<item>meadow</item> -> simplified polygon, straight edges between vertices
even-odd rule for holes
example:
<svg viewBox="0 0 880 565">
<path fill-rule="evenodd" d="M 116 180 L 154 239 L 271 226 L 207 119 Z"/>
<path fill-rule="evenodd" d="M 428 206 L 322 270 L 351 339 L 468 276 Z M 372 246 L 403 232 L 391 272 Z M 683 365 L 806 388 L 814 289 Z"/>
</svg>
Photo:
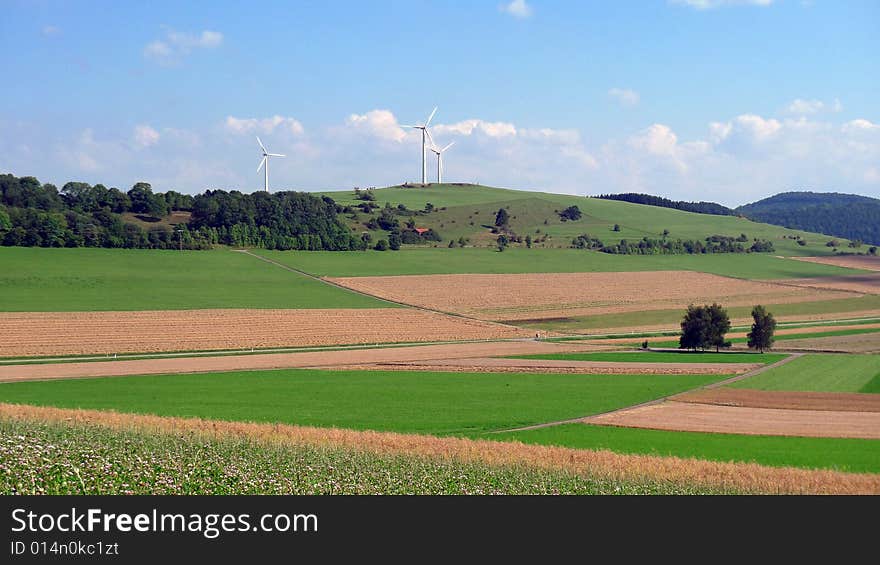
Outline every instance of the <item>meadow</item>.
<svg viewBox="0 0 880 565">
<path fill-rule="evenodd" d="M 604 375 L 448 373 L 388 371 L 275 370 L 199 374 L 159 375 L 11 383 L 0 385 L 0 401 L 18 404 L 92 409 L 167 416 L 194 417 L 232 421 L 275 422 L 312 426 L 443 435 L 471 435 L 537 423 L 574 418 L 604 412 L 680 392 L 725 378 L 717 375 Z"/>
<path fill-rule="evenodd" d="M 880 372 L 880 355 L 826 354 L 818 355 L 808 354 L 779 367 L 774 368 L 753 377 L 728 385 L 735 388 L 782 391 L 851 392 L 872 392 Z"/>
<path fill-rule="evenodd" d="M 130 250 L 91 248 L 69 249 L 0 247 L 0 311 L 13 312 L 166 310 L 224 308 L 365 308 L 389 307 L 387 303 L 334 287 L 242 254 L 225 249 L 212 251 Z"/>
<path fill-rule="evenodd" d="M 851 472 L 880 473 L 880 440 L 743 435 L 669 431 L 577 424 L 566 424 L 538 429 L 500 434 L 498 439 L 520 441 L 525 443 L 587 449 L 609 449 L 620 453 L 671 456 L 729 462 L 752 462 L 770 466 L 816 469 L 832 469 Z"/>
</svg>

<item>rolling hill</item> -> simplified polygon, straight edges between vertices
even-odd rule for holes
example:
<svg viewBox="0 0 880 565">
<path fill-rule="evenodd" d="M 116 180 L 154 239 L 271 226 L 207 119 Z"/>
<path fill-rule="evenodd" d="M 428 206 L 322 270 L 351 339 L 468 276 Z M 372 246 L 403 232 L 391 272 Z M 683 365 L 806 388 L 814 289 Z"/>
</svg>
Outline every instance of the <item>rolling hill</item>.
<svg viewBox="0 0 880 565">
<path fill-rule="evenodd" d="M 496 236 L 490 232 L 497 211 L 502 207 L 508 210 L 511 231 L 523 237 L 528 234 L 539 248 L 565 248 L 570 246 L 572 238 L 582 234 L 588 234 L 606 244 L 614 244 L 622 240 L 636 241 L 645 237 L 659 239 L 667 229 L 668 238 L 702 240 L 712 235 L 735 237 L 745 234 L 749 240 L 766 239 L 773 243 L 776 254 L 794 256 L 829 255 L 834 251 L 825 245 L 831 236 L 756 222 L 741 217 L 701 214 L 672 209 L 620 201 L 541 192 L 532 192 L 464 184 L 432 184 L 425 186 L 396 186 L 371 190 L 374 201 L 380 208 L 369 214 L 359 211 L 344 216 L 354 231 L 369 231 L 363 224 L 388 203 L 393 208 L 403 205 L 409 210 L 424 211 L 430 202 L 433 211 L 412 217 L 417 226 L 434 229 L 442 236 L 441 246 L 451 239 L 466 238 L 471 244 L 491 246 Z M 356 206 L 362 203 L 352 191 L 323 192 L 341 205 Z M 563 220 L 557 212 L 575 204 L 583 214 L 579 221 Z M 387 232 L 372 230 L 373 239 L 387 236 Z M 798 238 L 804 241 L 804 245 L 797 243 Z M 620 231 L 613 231 L 616 223 Z"/>
<path fill-rule="evenodd" d="M 880 244 L 880 200 L 863 196 L 839 193 L 786 192 L 737 208 L 736 211 L 753 220 L 792 228 L 825 233 L 874 245 Z"/>
</svg>

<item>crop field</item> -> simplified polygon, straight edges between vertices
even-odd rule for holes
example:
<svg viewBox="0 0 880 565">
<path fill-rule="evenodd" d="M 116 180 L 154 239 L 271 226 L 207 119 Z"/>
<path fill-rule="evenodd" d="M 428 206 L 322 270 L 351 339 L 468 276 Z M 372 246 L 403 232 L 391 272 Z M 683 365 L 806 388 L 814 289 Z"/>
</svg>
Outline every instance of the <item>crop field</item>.
<svg viewBox="0 0 880 565">
<path fill-rule="evenodd" d="M 793 279 L 854 274 L 862 272 L 842 267 L 801 261 L 764 254 L 650 255 L 615 255 L 594 251 L 571 249 L 532 249 L 510 248 L 501 253 L 494 249 L 478 248 L 463 248 L 449 249 L 445 247 L 404 248 L 397 252 L 383 252 L 278 251 L 256 250 L 257 254 L 317 276 L 340 277 L 448 274 L 495 274 L 660 271 L 684 270 L 755 280 Z"/>
<path fill-rule="evenodd" d="M 682 309 L 693 303 L 717 301 L 731 307 L 752 305 L 756 303 L 772 304 L 831 300 L 854 296 L 844 292 L 810 289 L 723 277 L 695 272 L 662 271 L 623 273 L 569 273 L 494 275 L 445 275 L 333 278 L 333 282 L 358 291 L 404 303 L 491 320 L 519 321 L 574 316 L 589 316 L 674 308 Z"/>
<path fill-rule="evenodd" d="M 499 434 L 499 439 L 519 441 L 530 444 L 567 447 L 581 449 L 609 449 L 621 453 L 681 457 L 726 462 L 748 462 L 771 466 L 816 469 L 832 469 L 862 473 L 880 473 L 880 440 L 745 435 L 735 434 L 686 432 L 591 425 L 576 423 L 524 431 Z"/>
<path fill-rule="evenodd" d="M 340 289 L 230 250 L 200 251 L 129 250 L 92 248 L 65 249 L 0 247 L 0 312 L 21 312 L 114 311 L 236 308 L 365 308 L 390 307 L 386 303 Z"/>
<path fill-rule="evenodd" d="M 699 389 L 676 395 L 670 399 L 679 402 L 691 402 L 699 404 L 711 404 L 725 406 L 741 406 L 757 408 L 866 412 L 880 412 L 880 395 L 859 393 L 770 391 L 735 388 L 721 386 L 719 387 Z"/>
<path fill-rule="evenodd" d="M 416 342 L 521 337 L 531 333 L 510 327 L 404 308 L 378 308 L 374 309 L 240 310 L 186 310 L 131 312 L 0 313 L 0 323 L 4 328 L 4 338 L 0 344 L 0 357 L 127 353 L 131 352 L 190 351 L 297 346 L 315 346 L 409 341 Z"/>
<path fill-rule="evenodd" d="M 841 256 L 811 257 L 798 257 L 797 259 L 802 261 L 843 267 L 848 268 L 872 271 L 880 271 L 880 257 L 874 256 L 868 256 L 845 255 Z"/>
<path fill-rule="evenodd" d="M 808 354 L 779 367 L 767 371 L 761 374 L 735 383 L 729 386 L 738 388 L 775 391 L 859 392 L 880 373 L 880 355 L 862 355 L 832 354 L 816 355 Z"/>
<path fill-rule="evenodd" d="M 868 274 L 860 274 L 831 277 L 820 277 L 809 279 L 801 279 L 785 280 L 786 284 L 791 284 L 808 288 L 827 289 L 841 290 L 866 294 L 880 294 L 880 273 L 870 273 Z"/>
<path fill-rule="evenodd" d="M 269 371 L 147 376 L 9 383 L 0 386 L 0 401 L 34 405 L 107 410 L 135 413 L 305 425 L 448 435 L 472 434 L 598 413 L 665 396 L 719 380 L 721 376 L 691 375 L 610 375 L 494 374 L 376 371 L 278 370 Z"/>
<path fill-rule="evenodd" d="M 766 354 L 731 352 L 720 353 L 706 352 L 658 352 L 652 351 L 650 352 L 598 352 L 576 353 L 552 353 L 517 356 L 516 358 L 525 359 L 537 359 L 583 361 L 620 362 L 668 363 L 725 363 L 747 363 L 772 364 L 785 358 L 786 354 Z"/>
<path fill-rule="evenodd" d="M 794 339 L 784 340 L 785 347 L 802 351 L 812 351 L 863 354 L 871 353 L 875 354 L 880 353 L 880 332 L 852 332 L 841 336 L 825 335 L 824 337 L 804 336 Z"/>
</svg>

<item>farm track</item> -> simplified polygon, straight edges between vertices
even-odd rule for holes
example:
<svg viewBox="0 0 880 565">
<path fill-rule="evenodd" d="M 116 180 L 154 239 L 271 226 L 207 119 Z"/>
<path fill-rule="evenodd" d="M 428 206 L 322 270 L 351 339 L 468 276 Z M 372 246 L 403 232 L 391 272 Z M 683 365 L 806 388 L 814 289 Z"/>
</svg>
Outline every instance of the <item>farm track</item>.
<svg viewBox="0 0 880 565">
<path fill-rule="evenodd" d="M 150 374 L 167 374 L 279 369 L 288 368 L 333 368 L 358 364 L 406 362 L 456 358 L 483 357 L 490 355 L 513 355 L 558 353 L 596 350 L 589 345 L 546 342 L 530 340 L 510 340 L 434 345 L 418 345 L 362 350 L 347 350 L 209 357 L 191 357 L 50 364 L 12 365 L 0 366 L 0 383 L 33 380 L 103 377 Z"/>
<path fill-rule="evenodd" d="M 325 428 L 316 428 L 275 424 L 261 424 L 150 416 L 97 411 L 62 409 L 6 404 L 0 404 L 0 419 L 91 425 L 116 430 L 134 430 L 148 433 L 182 435 L 197 437 L 245 439 L 267 445 L 292 445 L 345 448 L 372 453 L 436 458 L 445 461 L 477 462 L 502 466 L 525 466 L 530 468 L 560 470 L 582 476 L 624 481 L 645 479 L 685 485 L 698 485 L 758 493 L 789 494 L 880 494 L 880 475 L 863 473 L 771 467 L 750 463 L 729 463 L 671 457 L 620 454 L 603 450 L 589 450 L 521 444 L 517 442 L 504 442 Z"/>
</svg>

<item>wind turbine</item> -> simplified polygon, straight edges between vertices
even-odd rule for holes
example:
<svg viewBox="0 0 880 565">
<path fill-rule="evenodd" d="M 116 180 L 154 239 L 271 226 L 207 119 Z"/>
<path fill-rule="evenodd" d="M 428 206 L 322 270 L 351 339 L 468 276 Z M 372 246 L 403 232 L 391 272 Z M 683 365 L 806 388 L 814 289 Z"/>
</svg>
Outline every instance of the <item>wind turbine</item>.
<svg viewBox="0 0 880 565">
<path fill-rule="evenodd" d="M 428 127 L 438 108 L 436 106 L 423 125 L 404 125 L 401 127 L 419 129 L 422 131 L 422 174 L 421 181 L 422 185 L 427 184 L 427 172 L 426 155 L 427 139 L 429 136 Z"/>
<path fill-rule="evenodd" d="M 259 172 L 261 168 L 265 167 L 264 171 L 265 175 L 264 188 L 266 192 L 269 192 L 269 174 L 268 170 L 269 166 L 269 157 L 286 157 L 282 154 L 269 153 L 265 147 L 262 143 L 258 135 L 256 138 L 261 148 L 263 157 L 256 171 Z"/>
<path fill-rule="evenodd" d="M 443 164 L 442 156 L 445 151 L 455 144 L 455 140 L 451 142 L 440 150 L 433 144 L 433 139 L 432 142 L 431 150 L 437 157 L 437 180 L 438 184 L 442 184 L 442 176 Z"/>
</svg>

